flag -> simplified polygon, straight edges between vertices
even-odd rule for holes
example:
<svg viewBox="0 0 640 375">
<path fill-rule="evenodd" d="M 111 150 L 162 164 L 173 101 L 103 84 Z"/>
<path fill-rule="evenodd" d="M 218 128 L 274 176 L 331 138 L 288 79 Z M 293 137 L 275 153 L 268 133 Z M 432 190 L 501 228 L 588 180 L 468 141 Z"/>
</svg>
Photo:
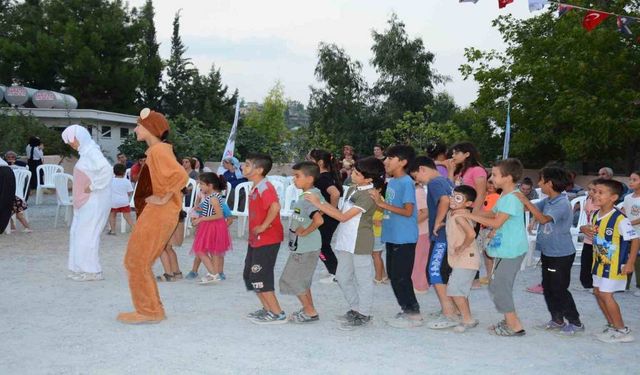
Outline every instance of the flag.
<svg viewBox="0 0 640 375">
<path fill-rule="evenodd" d="M 474 4 L 478 2 L 478 0 L 459 0 L 459 3 L 471 2 L 475 3 Z"/>
<path fill-rule="evenodd" d="M 629 26 L 630 25 L 636 21 L 635 19 L 627 17 L 622 16 L 618 16 L 617 19 L 617 25 L 620 32 L 626 36 L 632 36 L 633 34 Z"/>
<path fill-rule="evenodd" d="M 582 22 L 583 27 L 589 32 L 593 30 L 609 16 L 610 14 L 598 11 L 590 10 L 586 14 Z"/>
<path fill-rule="evenodd" d="M 544 9 L 544 6 L 548 4 L 548 0 L 529 0 L 529 11 L 531 12 L 538 11 Z"/>
<path fill-rule="evenodd" d="M 509 150 L 511 126 L 510 113 L 510 103 L 508 103 L 507 114 L 507 116 L 505 128 L 505 135 L 503 149 L 503 153 L 502 158 L 503 160 L 509 157 Z"/>
<path fill-rule="evenodd" d="M 573 6 L 570 5 L 560 4 L 558 6 L 558 16 L 561 17 L 563 16 L 568 12 L 573 9 Z"/>
<path fill-rule="evenodd" d="M 500 9 L 501 9 L 507 6 L 508 4 L 513 3 L 514 0 L 498 0 L 498 4 Z"/>
<path fill-rule="evenodd" d="M 222 165 L 222 161 L 226 158 L 234 156 L 235 143 L 237 132 L 237 128 L 239 116 L 240 102 L 239 97 L 236 104 L 234 121 L 224 150 L 220 165 L 217 172 L 219 175 L 223 174 L 225 170 Z"/>
</svg>

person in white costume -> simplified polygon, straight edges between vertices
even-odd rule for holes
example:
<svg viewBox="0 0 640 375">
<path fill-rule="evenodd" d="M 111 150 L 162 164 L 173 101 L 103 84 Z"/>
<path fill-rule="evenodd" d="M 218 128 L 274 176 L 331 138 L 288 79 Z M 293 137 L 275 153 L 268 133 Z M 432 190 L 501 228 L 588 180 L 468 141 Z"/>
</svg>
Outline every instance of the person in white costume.
<svg viewBox="0 0 640 375">
<path fill-rule="evenodd" d="M 112 167 L 103 155 L 99 147 L 92 139 L 88 131 L 80 125 L 71 125 L 62 132 L 62 140 L 78 152 L 80 156 L 73 170 L 73 197 L 74 215 L 70 230 L 68 267 L 71 272 L 67 277 L 76 281 L 90 281 L 103 279 L 99 258 L 100 235 L 106 224 L 111 207 L 111 181 L 113 176 Z"/>
</svg>

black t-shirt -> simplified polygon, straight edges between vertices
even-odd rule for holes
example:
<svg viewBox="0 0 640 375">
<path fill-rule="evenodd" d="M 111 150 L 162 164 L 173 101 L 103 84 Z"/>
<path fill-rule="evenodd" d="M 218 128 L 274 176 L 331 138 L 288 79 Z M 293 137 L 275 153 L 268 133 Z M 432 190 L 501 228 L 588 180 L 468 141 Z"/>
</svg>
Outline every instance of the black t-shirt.
<svg viewBox="0 0 640 375">
<path fill-rule="evenodd" d="M 343 193 L 343 188 L 336 182 L 334 178 L 330 172 L 323 172 L 317 180 L 316 179 L 315 185 L 320 191 L 325 200 L 330 203 L 330 195 L 327 190 L 329 187 L 334 186 L 337 188 L 341 196 Z"/>
</svg>

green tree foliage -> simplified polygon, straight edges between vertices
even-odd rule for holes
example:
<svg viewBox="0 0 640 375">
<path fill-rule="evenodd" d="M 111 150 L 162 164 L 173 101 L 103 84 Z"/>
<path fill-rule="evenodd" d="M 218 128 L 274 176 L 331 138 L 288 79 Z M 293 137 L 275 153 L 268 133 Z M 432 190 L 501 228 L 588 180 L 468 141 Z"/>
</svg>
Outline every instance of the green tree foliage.
<svg viewBox="0 0 640 375">
<path fill-rule="evenodd" d="M 140 107 L 149 107 L 162 112 L 161 102 L 163 93 L 161 86 L 162 80 L 163 62 L 159 54 L 159 44 L 156 40 L 156 33 L 155 24 L 153 19 L 155 14 L 153 4 L 151 0 L 147 0 L 140 13 L 135 25 L 139 28 L 139 38 L 136 50 L 138 67 L 142 70 L 141 79 L 137 92 L 136 104 Z"/>
<path fill-rule="evenodd" d="M 400 21 L 394 12 L 388 21 L 389 28 L 383 32 L 372 31 L 373 43 L 371 48 L 373 55 L 371 62 L 379 75 L 378 79 L 373 89 L 373 94 L 379 98 L 381 115 L 385 121 L 400 119 L 406 111 L 418 112 L 433 102 L 433 90 L 435 84 L 442 82 L 444 78 L 433 71 L 432 66 L 434 54 L 427 51 L 421 38 L 410 39 L 407 34 L 404 23 Z"/>
<path fill-rule="evenodd" d="M 203 122 L 206 128 L 213 129 L 220 129 L 233 121 L 235 104 L 238 96 L 237 91 L 232 95 L 228 97 L 228 87 L 223 84 L 220 69 L 216 69 L 215 65 L 212 66 L 208 76 L 194 75 L 192 85 L 188 88 L 187 99 L 182 110 L 182 113 L 198 119 Z"/>
<path fill-rule="evenodd" d="M 32 136 L 38 136 L 42 141 L 45 147 L 45 151 L 46 155 L 55 154 L 67 156 L 72 154 L 72 149 L 64 144 L 61 137 L 60 132 L 47 127 L 37 119 L 33 117 L 19 114 L 20 113 L 12 114 L 0 113 L 0 150 L 4 151 L 13 150 L 19 155 L 24 155 L 28 139 Z"/>
<path fill-rule="evenodd" d="M 193 67 L 189 58 L 185 57 L 186 48 L 183 43 L 180 34 L 180 14 L 179 10 L 174 17 L 171 44 L 171 52 L 169 60 L 167 62 L 167 73 L 168 81 L 167 81 L 163 107 L 167 116 L 173 117 L 183 113 L 183 110 L 188 100 L 190 88 L 195 78 L 199 79 L 198 73 Z"/>
<path fill-rule="evenodd" d="M 368 87 L 362 75 L 362 64 L 350 58 L 343 49 L 334 44 L 320 43 L 318 50 L 318 62 L 315 69 L 315 77 L 321 83 L 321 87 L 311 87 L 311 94 L 308 107 L 310 126 L 311 130 L 318 129 L 337 143 L 348 143 L 353 145 L 358 149 L 375 142 L 371 133 L 366 131 L 368 125 L 365 119 L 367 111 Z"/>
<path fill-rule="evenodd" d="M 493 21 L 507 46 L 505 53 L 468 48 L 465 53 L 469 63 L 460 68 L 466 78 L 473 77 L 480 85 L 479 95 L 473 106 L 485 117 L 504 127 L 507 100 L 511 101 L 512 137 L 512 154 L 521 158 L 528 165 L 543 164 L 550 160 L 591 161 L 613 160 L 627 157 L 630 161 L 637 160 L 640 143 L 640 108 L 637 104 L 640 97 L 640 45 L 631 38 L 627 38 L 618 32 L 613 16 L 591 32 L 586 32 L 581 26 L 583 11 L 574 10 L 559 19 L 552 10 L 526 20 L 518 20 L 510 16 L 502 16 Z M 617 0 L 599 4 L 601 9 L 618 13 L 630 12 L 635 16 L 640 15 L 640 1 Z M 576 5 L 588 6 L 589 1 L 575 1 Z"/>
</svg>

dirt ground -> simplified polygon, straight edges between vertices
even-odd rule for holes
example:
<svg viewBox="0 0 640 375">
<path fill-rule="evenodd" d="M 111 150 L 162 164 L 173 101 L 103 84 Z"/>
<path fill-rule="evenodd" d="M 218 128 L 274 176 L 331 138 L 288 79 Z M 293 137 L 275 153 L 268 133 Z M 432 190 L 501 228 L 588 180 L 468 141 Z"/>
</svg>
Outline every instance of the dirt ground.
<svg viewBox="0 0 640 375">
<path fill-rule="evenodd" d="M 128 235 L 103 236 L 101 254 L 105 281 L 76 282 L 65 279 L 68 247 L 68 228 L 61 225 L 54 229 L 55 198 L 47 194 L 44 204 L 28 208 L 34 234 L 15 233 L 0 236 L 0 261 L 3 271 L 0 281 L 0 374 L 390 374 L 446 373 L 551 374 L 567 373 L 628 374 L 637 373 L 638 342 L 614 345 L 601 343 L 592 336 L 603 328 L 604 321 L 591 293 L 572 291 L 588 332 L 576 338 L 563 338 L 532 328 L 549 319 L 543 296 L 526 293 L 525 287 L 539 280 L 540 268 L 527 269 L 517 277 L 515 291 L 516 305 L 527 330 L 527 336 L 519 338 L 502 338 L 489 335 L 485 327 L 501 319 L 489 299 L 486 288 L 473 291 L 470 298 L 472 310 L 481 323 L 479 327 L 464 334 L 431 330 L 425 327 L 404 330 L 388 327 L 382 320 L 395 314 L 398 310 L 390 285 L 376 286 L 373 326 L 351 332 L 340 331 L 332 318 L 348 309 L 337 285 L 315 284 L 312 288 L 321 321 L 308 325 L 256 326 L 242 317 L 259 306 L 256 296 L 244 290 L 241 273 L 247 241 L 234 237 L 234 249 L 226 258 L 225 272 L 229 280 L 219 285 L 201 286 L 192 281 L 161 283 L 160 290 L 168 319 L 158 325 L 132 326 L 120 324 L 115 319 L 118 312 L 132 310 L 123 261 Z M 628 326 L 640 337 L 640 299 L 629 293 L 616 294 Z M 189 253 L 192 235 L 178 251 L 182 271 L 187 273 L 193 260 Z M 435 292 L 418 296 L 424 314 L 439 309 Z M 299 309 L 295 297 L 278 296 L 287 313 Z M 276 270 L 278 278 L 286 260 L 287 250 L 282 247 Z M 574 268 L 572 285 L 578 285 L 578 269 Z M 321 277 L 324 271 L 320 263 L 315 277 Z M 153 269 L 161 274 L 158 263 Z"/>
</svg>

